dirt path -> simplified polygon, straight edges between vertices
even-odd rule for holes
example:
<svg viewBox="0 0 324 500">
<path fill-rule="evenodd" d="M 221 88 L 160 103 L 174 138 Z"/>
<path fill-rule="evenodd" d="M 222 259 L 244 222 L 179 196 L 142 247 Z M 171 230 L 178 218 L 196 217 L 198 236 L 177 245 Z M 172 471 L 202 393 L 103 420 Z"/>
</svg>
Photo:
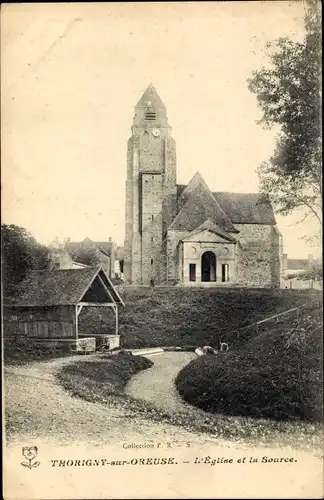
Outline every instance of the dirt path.
<svg viewBox="0 0 324 500">
<path fill-rule="evenodd" d="M 142 399 L 151 403 L 157 408 L 169 412 L 177 412 L 204 413 L 183 401 L 176 389 L 174 383 L 175 378 L 179 371 L 193 359 L 197 357 L 193 352 L 166 352 L 151 357 L 147 355 L 154 363 L 153 367 L 134 376 L 126 387 L 126 393 L 132 397 Z"/>
<path fill-rule="evenodd" d="M 236 462 L 246 456 L 294 457 L 295 466 L 277 467 L 259 467 L 258 472 L 258 484 L 255 483 L 255 467 L 235 467 L 236 481 L 221 482 L 223 498 L 240 498 L 243 483 L 248 498 L 258 498 L 266 483 L 268 498 L 281 498 L 282 492 L 291 491 L 289 498 L 305 498 L 304 493 L 311 490 L 316 492 L 312 498 L 321 498 L 322 461 L 311 452 L 294 452 L 276 447 L 251 447 L 243 443 L 223 440 L 204 433 L 192 433 L 178 426 L 148 420 L 135 414 L 126 418 L 121 408 L 100 405 L 72 397 L 57 384 L 54 373 L 63 365 L 82 358 L 76 357 L 47 362 L 35 363 L 28 366 L 5 368 L 5 397 L 7 430 L 6 465 L 10 464 L 10 474 L 14 481 L 14 495 L 8 493 L 8 483 L 6 493 L 8 498 L 24 498 L 27 491 L 35 491 L 35 478 L 28 472 L 23 481 L 20 463 L 22 446 L 38 446 L 41 452 L 43 471 L 48 481 L 37 481 L 36 486 L 41 489 L 37 498 L 52 498 L 53 485 L 59 485 L 55 498 L 102 498 L 102 484 L 109 492 L 112 480 L 116 486 L 116 498 L 128 498 L 130 491 L 136 490 L 134 498 L 143 498 L 143 485 L 148 488 L 145 495 L 149 498 L 190 498 L 203 496 L 209 499 L 220 487 L 220 477 L 216 470 L 228 474 L 227 466 L 217 465 L 215 469 L 207 465 L 195 465 L 191 463 L 195 456 L 229 457 Z M 173 386 L 173 377 L 194 355 L 186 353 L 164 353 L 153 357 L 156 366 L 138 375 L 129 385 L 128 393 L 145 399 L 171 412 L 188 411 L 187 405 L 180 400 Z M 187 460 L 188 473 L 183 469 L 183 481 L 179 483 L 179 473 L 176 467 L 160 469 L 159 484 L 156 479 L 156 469 L 139 468 L 127 469 L 127 480 L 122 468 L 116 468 L 109 474 L 109 469 L 103 474 L 102 469 L 91 469 L 91 481 L 87 480 L 89 472 L 80 467 L 65 472 L 66 481 L 58 480 L 65 468 L 60 471 L 49 466 L 53 458 L 60 459 L 102 457 L 102 453 L 121 459 L 136 457 L 173 456 L 178 460 Z M 143 448 L 147 442 L 153 443 L 154 450 L 123 450 L 125 444 L 132 447 L 134 442 Z M 17 493 L 17 483 L 21 490 L 21 497 Z M 163 449 L 157 448 L 157 442 L 162 443 Z M 161 486 L 166 492 L 166 496 L 162 496 Z M 84 362 L 94 358 L 89 355 Z M 68 446 L 65 453 L 61 446 Z M 147 481 L 148 473 L 153 481 Z M 201 480 L 197 482 L 197 471 Z M 45 485 L 45 494 L 41 485 Z"/>
<path fill-rule="evenodd" d="M 71 396 L 55 382 L 55 374 L 63 365 L 83 358 L 73 357 L 46 362 L 40 362 L 18 367 L 5 367 L 5 395 L 7 438 L 8 443 L 41 441 L 56 444 L 69 444 L 73 442 L 87 442 L 93 445 L 101 445 L 106 442 L 115 443 L 163 439 L 169 439 L 179 441 L 188 441 L 200 443 L 216 443 L 216 438 L 205 434 L 194 434 L 178 427 L 164 423 L 152 422 L 136 415 L 127 418 L 121 409 L 88 402 Z M 89 361 L 94 358 L 88 355 L 83 362 Z M 154 362 L 159 357 L 155 355 Z"/>
<path fill-rule="evenodd" d="M 249 448 L 249 444 L 243 439 L 232 441 L 204 432 L 190 431 L 177 424 L 183 419 L 174 419 L 173 423 L 154 421 L 148 416 L 143 416 L 128 408 L 124 409 L 118 405 L 111 406 L 88 402 L 77 397 L 73 397 L 58 384 L 55 377 L 56 372 L 64 365 L 76 361 L 91 361 L 95 356 L 80 357 L 75 356 L 46 362 L 39 362 L 19 367 L 5 367 L 4 387 L 5 391 L 6 426 L 6 439 L 8 444 L 22 443 L 26 444 L 45 443 L 57 445 L 84 444 L 94 446 L 101 446 L 106 443 L 113 444 L 154 441 L 160 440 L 181 443 L 189 441 L 194 445 L 215 445 L 232 449 Z M 163 412 L 175 415 L 183 414 L 191 422 L 208 420 L 209 414 L 184 402 L 178 394 L 174 386 L 174 379 L 179 370 L 195 357 L 194 353 L 174 352 L 166 352 L 151 357 L 154 362 L 153 367 L 138 374 L 126 387 L 127 394 L 135 398 L 148 401 Z M 278 447 L 266 445 L 268 449 Z"/>
</svg>

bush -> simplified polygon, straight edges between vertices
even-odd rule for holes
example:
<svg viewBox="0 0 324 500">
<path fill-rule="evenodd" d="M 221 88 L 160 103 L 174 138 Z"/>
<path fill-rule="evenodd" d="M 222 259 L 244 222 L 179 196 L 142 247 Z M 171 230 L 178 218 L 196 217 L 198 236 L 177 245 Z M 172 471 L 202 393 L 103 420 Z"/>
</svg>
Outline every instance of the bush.
<svg viewBox="0 0 324 500">
<path fill-rule="evenodd" d="M 27 338 L 20 336 L 9 336 L 4 338 L 3 342 L 4 352 L 4 362 L 7 364 L 22 364 L 34 361 L 38 361 L 47 360 L 64 356 L 70 355 L 70 353 L 67 345 L 47 347 L 35 344 L 34 342 Z"/>
<path fill-rule="evenodd" d="M 241 350 L 225 353 L 216 357 L 204 356 L 193 361 L 178 374 L 176 384 L 180 395 L 188 402 L 210 412 L 282 420 L 297 419 L 317 421 L 322 419 L 323 409 L 321 397 L 322 389 L 322 326 L 321 311 L 303 315 L 298 325 L 289 325 L 289 321 L 277 327 L 265 331 L 242 346 Z"/>
<path fill-rule="evenodd" d="M 89 401 L 95 401 L 104 402 L 105 398 L 110 395 L 118 395 L 123 393 L 125 386 L 132 376 L 143 370 L 150 368 L 154 363 L 145 357 L 135 356 L 127 352 L 121 352 L 115 355 L 103 355 L 95 361 L 75 362 L 65 366 L 61 369 L 57 376 L 60 382 L 65 389 L 80 397 Z"/>
</svg>

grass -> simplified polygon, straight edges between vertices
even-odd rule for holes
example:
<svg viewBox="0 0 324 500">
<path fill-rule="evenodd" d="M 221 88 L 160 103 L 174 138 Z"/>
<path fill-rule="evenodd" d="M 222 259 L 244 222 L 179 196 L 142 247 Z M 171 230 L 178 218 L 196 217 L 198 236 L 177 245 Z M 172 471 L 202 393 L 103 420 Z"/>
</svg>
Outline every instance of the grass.
<svg viewBox="0 0 324 500">
<path fill-rule="evenodd" d="M 126 289 L 122 294 L 126 304 L 120 315 L 120 326 L 123 348 L 131 348 L 176 345 L 180 346 L 213 344 L 216 334 L 221 334 L 222 338 L 230 343 L 230 350 L 216 366 L 214 358 L 207 378 L 202 377 L 206 385 L 220 377 L 233 388 L 239 399 L 240 380 L 238 375 L 246 373 L 257 378 L 246 377 L 246 385 L 252 389 L 261 385 L 257 370 L 263 370 L 263 365 L 272 360 L 272 368 L 280 367 L 287 376 L 294 376 L 296 388 L 296 370 L 289 372 L 289 357 L 282 356 L 282 346 L 273 342 L 278 332 L 282 331 L 281 339 L 291 318 L 283 319 L 278 325 L 267 325 L 257 337 L 254 329 L 248 330 L 237 340 L 237 329 L 287 309 L 305 304 L 309 310 L 319 305 L 321 295 L 315 291 L 285 290 L 240 290 L 160 288 L 148 289 Z M 250 418 L 251 413 L 243 411 L 237 416 L 223 409 L 223 414 L 208 409 L 208 413 L 187 410 L 180 413 L 168 414 L 141 400 L 136 400 L 124 394 L 124 387 L 132 375 L 150 366 L 150 362 L 145 358 L 123 355 L 112 356 L 98 355 L 98 361 L 76 362 L 62 368 L 58 375 L 60 383 L 74 395 L 90 401 L 122 407 L 125 417 L 132 419 L 135 414 L 155 421 L 178 425 L 195 432 L 206 432 L 224 439 L 234 439 L 235 441 L 265 443 L 276 441 L 313 446 L 318 442 L 318 425 L 312 416 L 307 417 L 314 422 L 300 420 L 300 415 L 296 411 L 291 421 L 282 419 L 280 406 L 276 408 L 277 420 L 262 417 L 259 410 Z M 114 325 L 114 317 L 107 315 L 107 311 L 83 308 L 79 320 L 80 332 L 85 334 L 110 332 Z M 18 363 L 53 358 L 64 353 L 36 351 L 27 340 L 17 346 L 5 340 L 5 362 Z M 313 347 L 304 355 L 301 349 L 296 351 L 293 345 L 289 348 L 297 362 L 301 354 L 302 370 L 298 376 L 306 381 L 305 374 L 316 379 L 318 373 L 303 371 L 305 366 L 317 368 L 314 360 L 320 353 L 318 341 L 314 338 Z M 206 370 L 207 357 L 197 359 L 180 373 L 183 378 L 186 369 L 195 370 L 200 367 L 196 374 L 200 377 Z M 305 391 L 300 396 L 307 399 L 312 393 Z M 220 365 L 224 368 L 227 378 L 220 369 Z M 274 328 L 270 336 L 268 327 Z M 296 339 L 302 343 L 302 335 Z M 270 355 L 272 347 L 275 351 Z M 263 377 L 263 383 L 268 375 Z M 281 393 L 277 391 L 278 399 Z"/>
<path fill-rule="evenodd" d="M 123 412 L 123 418 L 128 419 L 131 425 L 135 417 L 157 422 L 159 425 L 164 423 L 179 426 L 191 432 L 207 433 L 216 436 L 221 439 L 234 440 L 237 445 L 241 444 L 266 445 L 275 443 L 291 445 L 295 447 L 319 449 L 321 445 L 318 426 L 314 423 L 274 421 L 263 419 L 230 416 L 218 414 L 208 414 L 188 405 L 184 407 L 183 411 L 170 413 L 156 408 L 148 402 L 128 396 L 124 391 L 126 384 L 133 375 L 152 366 L 152 361 L 140 356 L 126 355 L 120 354 L 115 356 L 98 355 L 98 360 L 74 362 L 61 368 L 57 375 L 59 383 L 72 395 L 88 401 L 103 404 L 109 408 L 116 407 Z"/>
<path fill-rule="evenodd" d="M 39 361 L 44 361 L 71 355 L 67 345 L 58 347 L 59 346 L 47 347 L 33 344 L 28 338 L 20 336 L 16 337 L 7 337 L 3 336 L 3 351 L 4 361 L 6 365 L 21 365 L 32 362 Z"/>
<path fill-rule="evenodd" d="M 305 311 L 298 321 L 292 322 L 290 318 L 282 319 L 281 323 L 270 327 L 265 327 L 264 331 L 254 336 L 239 349 L 217 356 L 205 356 L 194 360 L 181 370 L 176 379 L 177 389 L 184 400 L 208 412 L 237 416 L 273 419 L 279 421 L 302 421 L 321 422 L 323 417 L 322 392 L 322 351 L 323 347 L 322 324 L 322 310 L 315 310 L 310 313 Z"/>
<path fill-rule="evenodd" d="M 236 337 L 236 330 L 241 327 L 296 306 L 305 304 L 309 307 L 319 305 L 321 294 L 317 291 L 254 289 L 221 289 L 161 288 L 126 288 L 120 292 L 127 307 L 120 309 L 120 333 L 122 337 L 122 344 L 124 348 L 131 348 L 197 345 L 214 344 L 216 335 L 220 334 L 225 341 L 232 343 Z M 84 334 L 114 332 L 114 314 L 106 308 L 83 308 L 79 318 L 79 330 Z"/>
<path fill-rule="evenodd" d="M 57 377 L 62 386 L 72 394 L 88 401 L 103 402 L 107 402 L 107 398 L 113 395 L 118 396 L 122 394 L 127 383 L 133 375 L 152 366 L 153 362 L 145 357 L 135 356 L 130 353 L 122 351 L 115 355 L 100 355 L 96 361 L 76 362 L 63 366 L 57 375 Z"/>
</svg>

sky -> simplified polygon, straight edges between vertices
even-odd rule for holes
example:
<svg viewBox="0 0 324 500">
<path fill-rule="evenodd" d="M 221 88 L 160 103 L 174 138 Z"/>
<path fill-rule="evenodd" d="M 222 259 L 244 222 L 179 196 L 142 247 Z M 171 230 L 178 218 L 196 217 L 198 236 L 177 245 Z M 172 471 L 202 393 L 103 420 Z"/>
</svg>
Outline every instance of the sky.
<svg viewBox="0 0 324 500">
<path fill-rule="evenodd" d="M 165 105 L 177 150 L 177 182 L 185 185 L 198 170 L 212 191 L 258 192 L 259 184 L 256 169 L 260 163 L 268 159 L 274 151 L 276 131 L 265 130 L 257 122 L 262 116 L 255 97 L 248 89 L 247 81 L 255 70 L 266 64 L 265 44 L 282 36 L 299 39 L 303 36 L 303 5 L 299 2 L 268 1 L 264 2 L 246 2 L 59 4 L 13 4 L 2 7 L 1 29 L 2 63 L 2 221 L 26 227 L 41 243 L 49 244 L 55 237 L 81 241 L 86 236 L 96 240 L 106 240 L 110 237 L 122 246 L 124 238 L 126 159 L 126 142 L 130 135 L 135 105 L 149 84 L 153 83 Z M 319 252 L 300 240 L 301 235 L 314 233 L 315 226 L 309 222 L 296 224 L 302 217 L 302 213 L 287 217 L 277 217 L 278 226 L 283 235 L 284 251 L 293 259 Z"/>
</svg>

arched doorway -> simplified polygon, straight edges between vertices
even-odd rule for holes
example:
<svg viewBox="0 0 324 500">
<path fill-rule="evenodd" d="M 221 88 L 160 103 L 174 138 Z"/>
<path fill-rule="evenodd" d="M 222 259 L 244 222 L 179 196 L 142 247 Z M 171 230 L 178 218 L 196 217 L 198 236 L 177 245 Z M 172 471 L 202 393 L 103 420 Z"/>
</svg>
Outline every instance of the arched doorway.
<svg viewBox="0 0 324 500">
<path fill-rule="evenodd" d="M 216 281 L 216 257 L 214 253 L 210 251 L 206 251 L 208 252 L 204 252 L 201 258 L 201 281 L 204 282 Z"/>
</svg>

